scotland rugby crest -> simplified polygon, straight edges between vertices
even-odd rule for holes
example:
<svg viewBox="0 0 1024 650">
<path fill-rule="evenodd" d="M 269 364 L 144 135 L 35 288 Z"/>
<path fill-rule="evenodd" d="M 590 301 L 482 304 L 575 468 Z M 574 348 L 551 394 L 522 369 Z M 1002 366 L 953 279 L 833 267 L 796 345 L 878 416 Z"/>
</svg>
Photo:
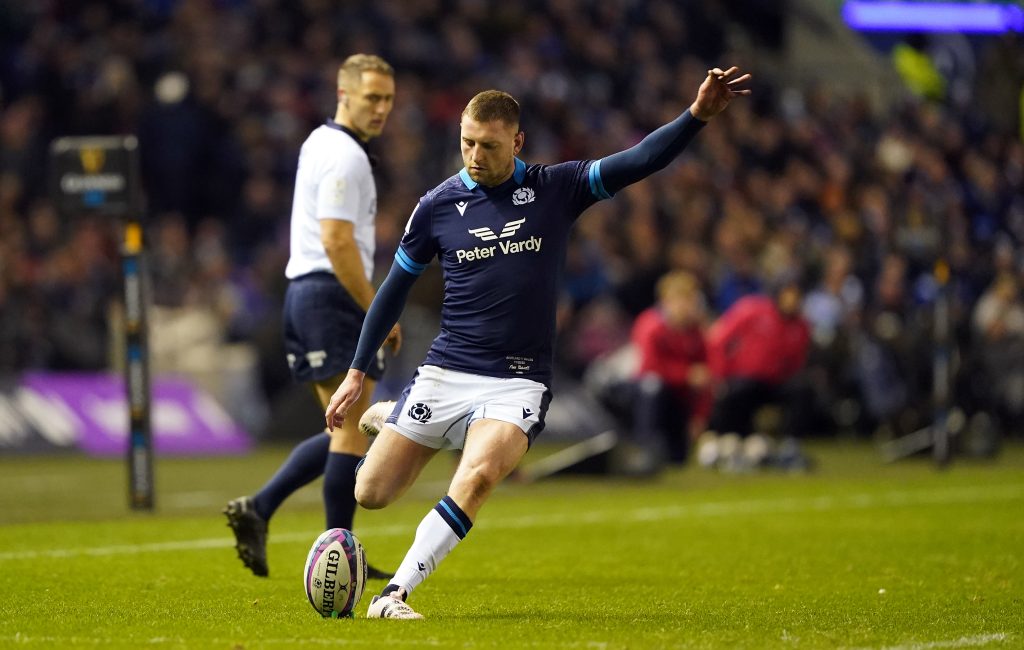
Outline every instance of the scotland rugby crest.
<svg viewBox="0 0 1024 650">
<path fill-rule="evenodd" d="M 520 187 L 512 193 L 512 200 L 514 205 L 521 205 L 533 202 L 535 199 L 535 193 L 533 189 L 528 187 Z"/>
</svg>

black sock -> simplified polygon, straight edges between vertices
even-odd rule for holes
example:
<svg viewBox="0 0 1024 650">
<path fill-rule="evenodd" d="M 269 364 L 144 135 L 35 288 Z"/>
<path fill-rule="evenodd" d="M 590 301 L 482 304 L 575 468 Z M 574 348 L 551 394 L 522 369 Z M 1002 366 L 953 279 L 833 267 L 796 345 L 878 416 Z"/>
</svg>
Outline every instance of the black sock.
<svg viewBox="0 0 1024 650">
<path fill-rule="evenodd" d="M 362 459 L 362 456 L 332 452 L 328 456 L 324 475 L 323 494 L 327 528 L 339 528 L 352 529 L 354 512 L 356 504 L 354 494 L 356 468 Z"/>
<path fill-rule="evenodd" d="M 280 505 L 288 496 L 320 476 L 324 473 L 331 436 L 324 431 L 299 443 L 272 478 L 254 496 L 255 512 L 268 521 Z"/>
</svg>

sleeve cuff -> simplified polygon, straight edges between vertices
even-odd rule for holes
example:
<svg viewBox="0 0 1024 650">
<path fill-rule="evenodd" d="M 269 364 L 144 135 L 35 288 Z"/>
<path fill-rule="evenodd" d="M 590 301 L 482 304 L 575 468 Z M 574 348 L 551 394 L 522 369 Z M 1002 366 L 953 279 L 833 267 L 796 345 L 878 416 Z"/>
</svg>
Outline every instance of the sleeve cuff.
<svg viewBox="0 0 1024 650">
<path fill-rule="evenodd" d="M 416 262 L 400 247 L 396 250 L 395 259 L 398 264 L 402 269 L 411 274 L 417 276 L 423 273 L 427 265 Z"/>
<path fill-rule="evenodd" d="M 588 172 L 588 176 L 591 194 L 600 200 L 612 198 L 612 194 L 608 193 L 602 181 L 600 172 L 601 160 L 596 160 L 591 165 Z"/>
</svg>

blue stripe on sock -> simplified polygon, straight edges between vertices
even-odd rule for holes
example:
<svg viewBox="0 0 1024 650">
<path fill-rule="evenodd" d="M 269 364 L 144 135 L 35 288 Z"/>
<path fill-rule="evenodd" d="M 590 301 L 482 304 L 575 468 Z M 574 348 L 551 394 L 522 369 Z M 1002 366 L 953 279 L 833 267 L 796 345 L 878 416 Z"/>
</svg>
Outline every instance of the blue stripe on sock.
<svg viewBox="0 0 1024 650">
<path fill-rule="evenodd" d="M 465 534 L 462 530 L 461 524 L 452 516 L 447 508 L 443 503 L 438 503 L 433 509 L 452 530 L 460 540 L 465 538 Z"/>
<path fill-rule="evenodd" d="M 455 533 L 462 539 L 467 535 L 473 524 L 458 505 L 449 496 L 445 496 L 437 505 L 435 508 L 442 517 L 452 528 Z"/>
<path fill-rule="evenodd" d="M 441 500 L 448 505 L 458 519 L 465 527 L 467 532 L 472 528 L 473 523 L 461 508 L 451 497 L 447 495 Z"/>
</svg>

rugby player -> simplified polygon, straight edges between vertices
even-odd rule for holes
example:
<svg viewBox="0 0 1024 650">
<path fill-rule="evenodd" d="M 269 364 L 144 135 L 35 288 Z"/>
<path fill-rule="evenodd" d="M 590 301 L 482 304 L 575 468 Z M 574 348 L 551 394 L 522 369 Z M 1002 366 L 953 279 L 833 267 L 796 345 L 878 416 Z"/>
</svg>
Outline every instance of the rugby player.
<svg viewBox="0 0 1024 650">
<path fill-rule="evenodd" d="M 709 70 L 690 108 L 631 148 L 597 160 L 567 162 L 551 166 L 526 164 L 517 157 L 524 145 L 518 102 L 506 93 L 492 90 L 480 93 L 467 104 L 461 119 L 462 170 L 422 197 L 411 215 L 393 265 L 368 312 L 351 367 L 324 414 L 329 430 L 359 418 L 367 373 L 376 352 L 400 314 L 412 283 L 436 256 L 445 276 L 441 330 L 425 359 L 387 419 L 357 474 L 355 492 L 358 503 L 368 509 L 384 508 L 405 492 L 438 449 L 462 449 L 462 456 L 447 493 L 419 524 L 411 547 L 388 586 L 368 605 L 368 618 L 422 619 L 405 600 L 470 531 L 479 511 L 496 485 L 515 468 L 542 428 L 551 397 L 550 384 L 557 298 L 570 229 L 578 216 L 591 205 L 669 165 L 708 121 L 727 107 L 734 96 L 750 94 L 740 86 L 751 77 L 735 68 Z"/>
</svg>

